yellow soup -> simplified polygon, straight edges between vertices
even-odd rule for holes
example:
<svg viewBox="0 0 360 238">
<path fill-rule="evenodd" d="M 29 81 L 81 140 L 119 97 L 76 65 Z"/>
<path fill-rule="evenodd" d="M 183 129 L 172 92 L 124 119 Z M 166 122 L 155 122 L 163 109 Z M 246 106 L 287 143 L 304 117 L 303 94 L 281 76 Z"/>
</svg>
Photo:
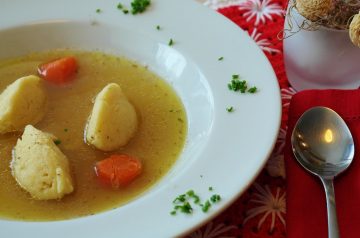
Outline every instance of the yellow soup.
<svg viewBox="0 0 360 238">
<path fill-rule="evenodd" d="M 46 88 L 48 95 L 48 106 L 46 114 L 42 121 L 33 126 L 43 131 L 52 133 L 60 139 L 59 149 L 68 157 L 75 186 L 74 192 L 59 200 L 40 201 L 32 199 L 30 195 L 17 184 L 11 173 L 10 165 L 11 159 L 11 152 L 22 133 L 12 133 L 0 136 L 0 216 L 8 219 L 27 220 L 57 220 L 89 215 L 118 207 L 135 198 L 155 184 L 169 170 L 181 153 L 187 132 L 186 114 L 180 99 L 168 84 L 146 68 L 124 58 L 120 58 L 98 52 L 87 52 L 64 50 L 60 50 L 33 54 L 19 58 L 0 61 L 0 91 L 4 90 L 6 86 L 21 77 L 32 74 L 37 74 L 37 65 L 65 56 L 74 55 L 79 63 L 79 70 L 74 81 L 64 86 L 59 86 L 46 83 Z M 95 149 L 84 142 L 84 128 L 93 106 L 94 98 L 108 83 L 118 83 L 136 110 L 139 123 L 136 134 L 124 148 L 110 153 L 105 153 Z M 106 188 L 99 182 L 94 171 L 94 166 L 96 162 L 106 158 L 115 153 L 123 153 L 135 156 L 140 159 L 143 165 L 143 173 L 128 186 L 117 189 Z"/>
</svg>

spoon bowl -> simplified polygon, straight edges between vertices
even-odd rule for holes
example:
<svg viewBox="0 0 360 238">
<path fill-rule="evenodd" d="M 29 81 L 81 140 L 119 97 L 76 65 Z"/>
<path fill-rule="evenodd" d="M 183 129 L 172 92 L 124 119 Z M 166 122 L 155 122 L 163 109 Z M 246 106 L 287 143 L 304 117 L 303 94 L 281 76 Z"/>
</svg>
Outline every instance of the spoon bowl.
<svg viewBox="0 0 360 238">
<path fill-rule="evenodd" d="M 305 111 L 296 124 L 293 131 L 291 138 L 292 149 L 296 159 L 305 169 L 320 178 L 325 188 L 328 214 L 328 232 L 330 238 L 338 238 L 339 234 L 336 215 L 335 196 L 333 185 L 333 178 L 348 168 L 354 157 L 354 142 L 351 133 L 344 120 L 333 110 L 325 107 L 315 107 Z"/>
<path fill-rule="evenodd" d="M 291 140 L 293 151 L 297 160 L 305 169 L 314 174 L 319 176 L 331 178 L 334 177 L 345 170 L 352 162 L 354 155 L 354 142 L 351 133 L 343 119 L 334 111 L 325 107 L 314 107 L 305 112 L 300 118 L 297 123 L 292 134 Z"/>
</svg>

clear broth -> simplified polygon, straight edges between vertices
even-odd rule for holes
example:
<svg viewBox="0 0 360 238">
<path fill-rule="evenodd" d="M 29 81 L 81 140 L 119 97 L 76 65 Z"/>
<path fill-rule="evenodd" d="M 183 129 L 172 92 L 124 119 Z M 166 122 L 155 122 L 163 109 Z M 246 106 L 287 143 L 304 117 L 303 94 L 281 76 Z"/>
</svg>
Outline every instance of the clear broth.
<svg viewBox="0 0 360 238">
<path fill-rule="evenodd" d="M 182 102 L 171 87 L 163 80 L 146 68 L 124 58 L 117 57 L 99 52 L 88 52 L 64 50 L 57 50 L 32 54 L 14 59 L 0 61 L 0 92 L 17 78 L 36 73 L 38 65 L 64 56 L 73 55 L 78 59 L 79 69 L 75 80 L 68 85 L 60 87 L 46 83 L 48 94 L 48 107 L 46 115 L 35 127 L 44 131 L 52 133 L 61 140 L 60 148 L 69 160 L 75 184 L 75 191 L 60 200 L 39 201 L 34 199 L 18 185 L 13 177 L 9 166 L 11 159 L 11 151 L 22 133 L 0 135 L 0 216 L 7 219 L 40 221 L 69 219 L 93 214 L 118 207 L 137 197 L 156 183 L 167 173 L 179 156 L 183 148 L 187 131 L 186 115 Z M 118 83 L 137 110 L 139 121 L 139 126 L 136 135 L 123 149 L 110 153 L 106 153 L 99 151 L 84 143 L 84 128 L 88 117 L 92 109 L 94 99 L 98 92 L 106 85 L 112 82 Z M 143 162 L 144 168 L 143 174 L 131 184 L 121 189 L 106 188 L 98 182 L 94 170 L 94 164 L 114 153 L 124 153 L 136 156 Z"/>
</svg>

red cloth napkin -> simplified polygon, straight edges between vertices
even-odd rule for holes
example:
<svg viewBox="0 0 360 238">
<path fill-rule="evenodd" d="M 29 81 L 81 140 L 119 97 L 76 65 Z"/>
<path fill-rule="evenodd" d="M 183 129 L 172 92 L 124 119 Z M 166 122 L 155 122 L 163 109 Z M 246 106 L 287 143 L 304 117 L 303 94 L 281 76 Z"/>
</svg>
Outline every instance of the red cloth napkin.
<svg viewBox="0 0 360 238">
<path fill-rule="evenodd" d="M 300 92 L 293 96 L 290 105 L 288 127 L 288 133 L 286 139 L 285 157 L 287 180 L 287 220 L 286 222 L 288 238 L 324 238 L 328 237 L 327 230 L 327 217 L 325 193 L 320 180 L 316 177 L 305 171 L 295 159 L 292 153 L 290 139 L 293 128 L 300 116 L 308 109 L 315 106 L 326 106 L 334 110 L 343 117 L 350 129 L 355 141 L 355 157 L 353 162 L 347 170 L 336 178 L 334 183 L 340 236 L 343 238 L 356 238 L 360 237 L 360 133 L 360 89 L 356 90 L 309 90 Z"/>
</svg>

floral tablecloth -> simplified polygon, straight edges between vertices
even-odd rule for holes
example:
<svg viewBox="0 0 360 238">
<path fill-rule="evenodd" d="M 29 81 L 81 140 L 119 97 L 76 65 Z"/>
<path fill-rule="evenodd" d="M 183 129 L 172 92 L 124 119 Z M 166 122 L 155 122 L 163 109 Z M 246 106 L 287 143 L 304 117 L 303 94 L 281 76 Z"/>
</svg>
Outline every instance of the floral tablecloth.
<svg viewBox="0 0 360 238">
<path fill-rule="evenodd" d="M 283 151 L 285 143 L 286 127 L 289 102 L 291 98 L 296 92 L 289 84 L 285 72 L 283 58 L 283 42 L 277 37 L 284 27 L 284 18 L 288 0 L 197 0 L 227 17 L 249 34 L 266 55 L 274 68 L 281 90 L 283 112 L 281 126 L 277 141 L 275 148 L 264 169 L 250 188 L 233 204 L 227 210 L 205 225 L 187 236 L 193 238 L 211 238 L 224 237 L 259 238 L 281 238 L 286 237 L 285 221 L 286 211 L 286 197 L 285 182 L 286 176 L 285 172 Z"/>
</svg>

